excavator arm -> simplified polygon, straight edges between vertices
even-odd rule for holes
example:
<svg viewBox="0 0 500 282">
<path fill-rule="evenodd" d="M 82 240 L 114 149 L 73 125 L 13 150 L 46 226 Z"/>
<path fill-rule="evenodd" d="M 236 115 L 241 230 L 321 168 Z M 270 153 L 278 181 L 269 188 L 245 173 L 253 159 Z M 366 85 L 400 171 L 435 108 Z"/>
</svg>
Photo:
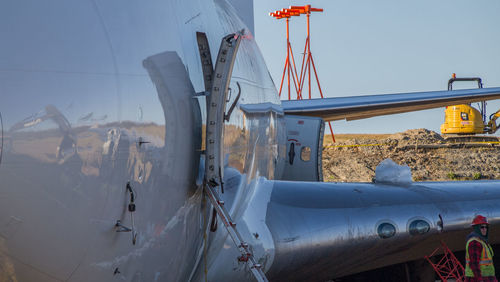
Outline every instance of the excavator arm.
<svg viewBox="0 0 500 282">
<path fill-rule="evenodd" d="M 490 116 L 490 120 L 489 120 L 487 125 L 488 131 L 488 133 L 492 134 L 496 132 L 498 130 L 498 126 L 496 122 L 496 121 L 500 116 L 500 110 L 499 110 L 491 115 Z"/>
</svg>

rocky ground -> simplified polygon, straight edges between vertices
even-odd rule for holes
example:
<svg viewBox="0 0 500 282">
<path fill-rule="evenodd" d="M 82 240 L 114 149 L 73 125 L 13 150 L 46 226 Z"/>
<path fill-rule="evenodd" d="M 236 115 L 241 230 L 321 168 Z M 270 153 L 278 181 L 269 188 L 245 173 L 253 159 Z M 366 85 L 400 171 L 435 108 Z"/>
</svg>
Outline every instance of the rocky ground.
<svg viewBox="0 0 500 282">
<path fill-rule="evenodd" d="M 401 165 L 407 164 L 411 169 L 413 181 L 434 181 L 467 180 L 500 179 L 500 144 L 490 145 L 486 144 L 475 148 L 457 146 L 453 148 L 426 148 L 425 145 L 440 144 L 446 143 L 438 133 L 424 129 L 415 129 L 391 135 L 360 135 L 348 136 L 336 135 L 337 142 L 332 144 L 325 144 L 323 152 L 323 163 L 324 181 L 331 182 L 371 182 L 375 175 L 375 168 L 382 160 L 389 158 Z M 424 148 L 418 146 L 422 144 Z"/>
</svg>

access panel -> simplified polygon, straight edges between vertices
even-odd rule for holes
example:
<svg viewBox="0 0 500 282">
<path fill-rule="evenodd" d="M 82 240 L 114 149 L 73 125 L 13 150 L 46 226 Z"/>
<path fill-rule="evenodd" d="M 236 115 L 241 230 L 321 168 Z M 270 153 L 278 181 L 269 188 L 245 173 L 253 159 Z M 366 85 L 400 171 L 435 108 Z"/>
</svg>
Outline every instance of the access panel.
<svg viewBox="0 0 500 282">
<path fill-rule="evenodd" d="M 324 122 L 322 118 L 287 115 L 285 117 L 287 140 L 287 152 L 285 165 L 282 180 L 306 181 L 323 181 L 322 168 L 322 153 L 324 126 Z"/>
</svg>

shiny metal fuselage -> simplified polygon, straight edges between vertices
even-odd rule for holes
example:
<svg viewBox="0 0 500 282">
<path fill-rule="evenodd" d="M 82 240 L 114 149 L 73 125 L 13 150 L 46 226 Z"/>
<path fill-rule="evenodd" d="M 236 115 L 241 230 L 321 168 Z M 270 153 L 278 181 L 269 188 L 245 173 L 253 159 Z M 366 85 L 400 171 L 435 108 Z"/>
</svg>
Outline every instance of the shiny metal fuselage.
<svg viewBox="0 0 500 282">
<path fill-rule="evenodd" d="M 244 26 L 225 1 L 153 1 L 147 3 L 91 0 L 74 3 L 63 1 L 39 2 L 35 1 L 5 2 L 0 3 L 0 110 L 3 126 L 0 171 L 0 280 L 28 281 L 185 281 L 192 276 L 203 250 L 204 216 L 210 213 L 203 203 L 201 188 L 195 183 L 199 169 L 203 120 L 196 120 L 196 111 L 205 115 L 204 98 L 192 99 L 196 92 L 202 92 L 204 88 L 195 35 L 197 31 L 206 33 L 212 48 L 217 48 L 221 38 L 229 33 L 243 30 Z M 228 166 L 235 167 L 243 188 L 259 177 L 272 179 L 277 151 L 279 118 L 273 114 L 250 116 L 236 109 L 225 129 L 224 149 Z M 241 103 L 279 102 L 272 82 L 251 34 L 242 42 L 234 68 L 231 88 L 238 80 L 242 89 Z M 183 71 L 165 78 L 166 89 L 161 90 L 144 63 L 147 58 L 167 51 L 176 53 L 184 65 Z M 136 212 L 129 212 L 130 195 L 125 186 L 129 181 L 135 194 Z M 133 244 L 133 232 L 116 232 L 121 229 L 115 226 L 119 219 L 123 226 L 137 231 L 137 241 Z M 169 95 L 181 91 L 186 98 L 173 98 Z"/>
<path fill-rule="evenodd" d="M 207 276 L 210 281 L 252 280 L 245 263 L 236 261 L 238 253 L 220 222 L 216 232 L 209 232 L 211 210 L 202 193 L 203 141 L 206 108 L 204 95 L 194 96 L 205 89 L 195 32 L 206 32 L 214 62 L 221 37 L 238 32 L 243 35 L 232 73 L 228 105 L 236 102 L 236 108 L 224 126 L 223 144 L 224 176 L 224 200 L 243 237 L 251 246 L 255 257 L 272 279 L 295 280 L 332 278 L 416 258 L 427 253 L 442 236 L 463 235 L 474 213 L 483 213 L 496 225 L 500 216 L 498 182 L 450 183 L 415 183 L 409 186 L 366 183 L 347 184 L 279 181 L 286 156 L 286 133 L 279 99 L 257 45 L 232 7 L 222 0 L 160 1 L 135 2 L 89 0 L 72 3 L 65 1 L 2 1 L 0 7 L 0 111 L 3 126 L 0 168 L 0 281 L 201 281 Z M 415 217 L 427 219 L 432 229 L 422 236 L 408 236 L 406 224 Z M 382 240 L 376 233 L 377 224 L 385 220 L 395 223 L 398 231 L 394 237 Z M 130 212 L 131 195 L 126 183 L 132 186 L 136 211 Z M 252 111 L 242 105 L 263 104 L 273 105 Z M 444 223 L 442 232 L 437 230 L 437 218 L 440 214 Z M 241 98 L 236 101 L 238 83 L 241 89 Z M 119 221 L 128 231 L 115 225 Z M 452 246 L 461 249 L 461 241 Z"/>
<path fill-rule="evenodd" d="M 267 213 L 266 221 L 273 236 L 275 247 L 275 262 L 268 273 L 272 280 L 283 281 L 321 281 L 407 261 L 422 259 L 440 246 L 440 240 L 444 240 L 451 249 L 456 251 L 465 249 L 465 236 L 471 231 L 470 223 L 474 214 L 483 214 L 488 217 L 493 227 L 489 243 L 500 244 L 500 231 L 498 226 L 500 222 L 500 181 L 440 182 L 417 182 L 407 185 L 383 183 L 295 183 L 278 181 L 274 185 Z M 430 230 L 423 234 L 409 234 L 410 223 L 416 220 L 424 220 L 430 224 Z M 377 234 L 377 227 L 384 222 L 393 224 L 396 228 L 394 237 L 383 239 Z"/>
</svg>

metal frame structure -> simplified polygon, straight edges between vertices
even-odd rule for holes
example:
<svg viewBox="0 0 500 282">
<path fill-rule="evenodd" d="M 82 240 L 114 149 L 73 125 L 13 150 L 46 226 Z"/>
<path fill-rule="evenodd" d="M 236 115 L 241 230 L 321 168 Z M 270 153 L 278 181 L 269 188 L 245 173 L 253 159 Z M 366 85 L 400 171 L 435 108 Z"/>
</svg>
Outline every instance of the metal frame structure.
<svg viewBox="0 0 500 282">
<path fill-rule="evenodd" d="M 303 6 L 290 6 L 287 10 L 287 7 L 268 14 L 277 19 L 286 19 L 286 27 L 287 53 L 279 91 L 280 98 L 285 76 L 287 77 L 288 93 L 288 100 L 291 100 L 291 94 L 290 75 L 292 77 L 297 95 L 297 100 L 303 99 L 304 82 L 308 80 L 308 99 L 312 99 L 311 74 L 311 65 L 313 70 L 319 92 L 321 98 L 324 98 L 319 80 L 318 74 L 314 62 L 310 46 L 310 16 L 312 12 L 323 12 L 323 9 L 319 8 L 314 8 L 309 5 Z M 300 75 L 298 74 L 295 63 L 289 37 L 289 21 L 292 16 L 300 16 L 301 14 L 305 14 L 307 18 L 307 32 L 302 61 Z M 328 122 L 333 142 L 335 142 L 335 140 L 331 124 L 332 123 Z M 294 65 L 292 69 L 291 63 Z"/>
<path fill-rule="evenodd" d="M 212 86 L 210 92 L 207 116 L 206 143 L 205 185 L 204 190 L 217 213 L 221 219 L 235 245 L 241 254 L 237 261 L 246 263 L 258 282 L 264 282 L 268 281 L 262 269 L 261 265 L 256 262 L 249 247 L 237 230 L 236 226 L 229 213 L 224 206 L 224 201 L 221 200 L 217 188 L 223 193 L 223 136 L 225 113 L 229 84 L 235 59 L 242 36 L 239 34 L 229 34 L 222 39 L 215 67 L 215 76 L 212 80 Z"/>
<path fill-rule="evenodd" d="M 310 48 L 310 18 L 311 12 L 323 12 L 323 9 L 319 8 L 312 8 L 311 5 L 307 5 L 303 6 L 290 6 L 290 11 L 301 14 L 305 14 L 307 19 L 306 21 L 307 25 L 306 36 L 306 40 L 304 48 L 302 63 L 300 75 L 300 93 L 302 98 L 302 92 L 306 78 L 307 76 L 308 86 L 308 96 L 310 100 L 312 98 L 311 91 L 311 65 L 312 65 L 321 98 L 324 98 L 323 95 L 318 76 Z"/>
<path fill-rule="evenodd" d="M 425 258 L 431 265 L 442 281 L 447 282 L 450 278 L 453 281 L 464 281 L 464 268 L 462 265 L 452 252 L 442 240 L 441 242 L 441 246 L 435 249 L 429 256 L 425 256 Z M 439 251 L 443 251 L 443 257 L 436 263 L 432 262 L 430 258 L 434 256 Z"/>
<path fill-rule="evenodd" d="M 241 40 L 241 36 L 236 34 L 230 34 L 223 38 L 220 46 L 214 73 L 215 77 L 213 79 L 208 101 L 207 113 L 206 140 L 205 179 L 209 185 L 216 186 L 222 185 L 223 174 L 222 141 L 224 121 L 224 112 L 228 93 L 228 89 L 237 50 Z"/>
<path fill-rule="evenodd" d="M 292 49 L 290 42 L 289 29 L 289 21 L 291 16 L 300 16 L 299 12 L 292 11 L 289 9 L 282 9 L 281 11 L 277 11 L 269 13 L 269 15 L 278 19 L 286 18 L 286 33 L 287 47 L 285 64 L 280 85 L 279 91 L 279 95 L 281 98 L 281 94 L 284 80 L 286 75 L 287 79 L 288 91 L 288 100 L 292 99 L 291 98 L 290 76 L 292 75 L 293 80 L 298 100 L 301 96 L 300 87 L 300 82 L 296 67 Z M 292 67 L 292 63 L 293 65 L 293 70 Z"/>
<path fill-rule="evenodd" d="M 482 89 L 483 88 L 482 79 L 478 77 L 469 77 L 457 78 L 455 73 L 453 73 L 451 78 L 449 79 L 448 84 L 448 91 L 449 91 L 453 90 L 452 85 L 455 81 L 476 81 L 478 85 L 478 89 Z M 480 111 L 483 122 L 483 124 L 487 122 L 486 119 L 486 101 L 481 101 L 480 104 Z"/>
</svg>

